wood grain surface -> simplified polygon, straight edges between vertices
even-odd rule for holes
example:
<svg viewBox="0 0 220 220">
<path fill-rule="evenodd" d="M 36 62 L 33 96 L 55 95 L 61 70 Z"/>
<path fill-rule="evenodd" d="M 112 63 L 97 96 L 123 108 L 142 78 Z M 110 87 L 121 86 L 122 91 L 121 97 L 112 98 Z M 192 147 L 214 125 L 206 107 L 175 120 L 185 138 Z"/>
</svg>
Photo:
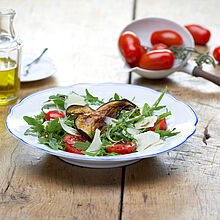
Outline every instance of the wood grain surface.
<svg viewBox="0 0 220 220">
<path fill-rule="evenodd" d="M 188 219 L 219 219 L 220 213 L 220 189 L 219 185 L 220 181 L 220 140 L 219 136 L 220 126 L 220 90 L 218 86 L 201 78 L 193 77 L 185 73 L 177 72 L 163 80 L 150 80 L 144 79 L 133 73 L 131 83 L 150 87 L 160 91 L 167 85 L 168 87 L 168 92 L 177 98 L 189 104 L 196 112 L 199 120 L 196 133 L 185 143 L 178 148 L 155 158 L 143 160 L 139 163 L 132 166 L 128 166 L 125 171 L 125 178 L 122 220 L 133 219 L 138 215 L 138 219 L 179 219 L 183 220 Z M 216 8 L 220 6 L 220 1 L 190 1 L 158 1 L 149 7 L 146 1 L 141 0 L 137 2 L 136 18 L 151 16 L 160 16 L 174 20 L 183 25 L 191 23 L 196 23 L 204 25 L 211 30 L 212 36 L 207 47 L 198 46 L 198 49 L 204 51 L 212 51 L 214 47 L 220 44 L 219 38 L 220 34 L 219 29 L 220 23 L 220 19 L 213 19 L 213 14 L 217 13 Z M 214 70 L 211 66 L 204 69 L 220 76 L 220 70 L 219 66 Z M 178 7 L 181 2 L 182 6 Z"/>
<path fill-rule="evenodd" d="M 0 106 L 0 220 L 21 219 L 72 219 L 76 220 L 103 219 L 118 220 L 143 219 L 171 219 L 218 220 L 220 215 L 220 139 L 219 135 L 220 127 L 220 91 L 219 87 L 203 79 L 194 77 L 181 72 L 177 72 L 162 80 L 147 80 L 132 72 L 130 83 L 149 87 L 159 91 L 168 85 L 168 93 L 189 104 L 197 113 L 199 120 L 196 133 L 181 146 L 175 150 L 153 158 L 145 159 L 137 163 L 124 168 L 106 169 L 88 169 L 70 165 L 53 156 L 27 146 L 10 135 L 5 126 L 4 121 L 10 106 Z M 46 54 L 54 60 L 57 66 L 57 71 L 53 77 L 35 82 L 22 84 L 19 100 L 30 93 L 46 88 L 56 86 L 62 86 L 85 82 L 129 82 L 128 74 L 122 71 L 122 62 L 117 50 L 117 38 L 122 28 L 134 18 L 139 18 L 149 16 L 159 16 L 171 19 L 181 24 L 198 23 L 210 29 L 212 36 L 207 47 L 198 47 L 201 51 L 213 50 L 215 46 L 220 45 L 220 23 L 219 14 L 220 2 L 216 0 L 207 1 L 191 0 L 170 0 L 166 1 L 160 0 L 154 2 L 147 0 L 97 0 L 85 1 L 69 0 L 61 1 L 40 0 L 36 1 L 22 0 L 1 0 L 1 7 L 11 7 L 17 11 L 15 27 L 24 43 L 24 53 L 40 53 L 44 47 L 50 48 Z M 206 66 L 204 70 L 220 75 L 220 66 L 214 69 Z"/>
<path fill-rule="evenodd" d="M 15 27 L 24 43 L 24 55 L 29 52 L 40 53 L 43 48 L 48 47 L 48 51 L 45 55 L 50 56 L 55 62 L 57 66 L 57 72 L 54 77 L 36 82 L 26 83 L 21 84 L 20 99 L 31 93 L 48 87 L 69 85 L 77 83 L 94 82 L 118 82 L 127 83 L 129 74 L 122 72 L 122 63 L 119 57 L 116 45 L 118 35 L 122 27 L 131 20 L 132 1 L 127 1 L 125 5 L 123 0 L 115 1 L 61 1 L 40 0 L 36 1 L 3 0 L 0 7 L 13 7 L 17 12 L 15 19 Z M 105 215 L 107 219 L 118 219 L 121 199 L 121 168 L 111 169 L 88 169 L 70 165 L 53 156 L 48 155 L 41 151 L 29 147 L 12 137 L 5 128 L 4 121 L 10 106 L 0 108 L 0 138 L 0 159 L 1 163 L 0 176 L 0 219 L 73 219 L 102 219 Z"/>
</svg>

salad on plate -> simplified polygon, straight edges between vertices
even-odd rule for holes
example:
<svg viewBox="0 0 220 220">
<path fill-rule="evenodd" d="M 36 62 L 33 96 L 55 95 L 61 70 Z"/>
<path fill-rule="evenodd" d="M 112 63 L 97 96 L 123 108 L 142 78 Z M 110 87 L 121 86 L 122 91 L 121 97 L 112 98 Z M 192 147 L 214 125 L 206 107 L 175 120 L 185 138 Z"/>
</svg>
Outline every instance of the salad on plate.
<svg viewBox="0 0 220 220">
<path fill-rule="evenodd" d="M 80 95 L 73 91 L 70 95 L 59 94 L 53 95 L 49 97 L 41 108 L 41 112 L 33 117 L 27 116 L 22 117 L 30 127 L 25 131 L 24 135 L 29 135 L 36 136 L 40 144 L 43 144 L 55 150 L 60 150 L 72 153 L 93 156 L 110 156 L 126 154 L 143 151 L 149 147 L 161 144 L 168 138 L 180 134 L 175 129 L 167 130 L 167 117 L 170 117 L 171 113 L 165 105 L 160 105 L 160 102 L 167 90 L 166 87 L 161 94 L 151 107 L 146 101 L 140 105 L 135 104 L 135 97 L 131 100 L 125 99 L 116 93 L 107 100 L 102 99 L 93 95 L 86 89 L 84 95 Z"/>
</svg>

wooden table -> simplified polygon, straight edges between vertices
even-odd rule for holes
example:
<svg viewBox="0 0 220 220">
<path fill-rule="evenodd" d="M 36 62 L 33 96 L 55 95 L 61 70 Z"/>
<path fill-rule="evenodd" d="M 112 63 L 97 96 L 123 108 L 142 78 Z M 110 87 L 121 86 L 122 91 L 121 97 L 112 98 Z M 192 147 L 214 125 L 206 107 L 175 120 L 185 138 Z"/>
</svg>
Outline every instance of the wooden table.
<svg viewBox="0 0 220 220">
<path fill-rule="evenodd" d="M 30 93 L 46 88 L 60 85 L 64 86 L 81 82 L 115 82 L 130 83 L 149 87 L 161 91 L 167 84 L 169 93 L 193 107 L 198 115 L 199 120 L 196 133 L 185 143 L 177 149 L 154 158 L 145 159 L 135 164 L 123 168 L 107 169 L 90 169 L 73 166 L 62 161 L 39 150 L 28 147 L 10 135 L 5 126 L 4 120 L 11 106 L 0 106 L 0 159 L 1 163 L 0 176 L 0 219 L 4 220 L 17 219 L 86 219 L 120 219 L 126 220 L 141 219 L 205 219 L 220 219 L 220 91 L 219 87 L 201 78 L 195 78 L 180 72 L 174 74 L 163 80 L 147 80 L 133 73 L 130 81 L 127 73 L 122 72 L 122 63 L 117 50 L 117 37 L 122 28 L 133 19 L 149 16 L 159 16 L 172 19 L 181 24 L 197 23 L 208 27 L 213 34 L 207 47 L 200 47 L 201 50 L 213 50 L 215 46 L 220 45 L 220 21 L 219 16 L 220 0 L 203 1 L 195 0 L 175 1 L 169 0 L 165 1 L 161 0 L 154 1 L 144 0 L 63 0 L 40 0 L 36 1 L 22 0 L 1 0 L 1 7 L 13 7 L 17 12 L 15 26 L 17 31 L 24 42 L 24 52 L 30 51 L 38 53 L 45 47 L 49 48 L 47 55 L 54 59 L 58 70 L 53 77 L 41 81 L 22 84 L 19 100 Z M 209 68 L 215 74 L 220 75 L 220 65 L 215 69 Z"/>
</svg>

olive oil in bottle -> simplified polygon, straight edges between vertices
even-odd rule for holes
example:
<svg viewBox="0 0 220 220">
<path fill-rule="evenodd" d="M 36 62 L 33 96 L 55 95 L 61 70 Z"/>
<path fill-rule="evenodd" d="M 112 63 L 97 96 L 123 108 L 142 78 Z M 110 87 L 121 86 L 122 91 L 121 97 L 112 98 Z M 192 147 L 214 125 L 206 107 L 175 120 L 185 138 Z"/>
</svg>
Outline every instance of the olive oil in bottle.
<svg viewBox="0 0 220 220">
<path fill-rule="evenodd" d="M 13 26 L 13 24 L 15 13 L 14 9 L 0 8 L 0 105 L 6 105 L 17 99 L 20 87 L 20 69 L 21 53 L 22 43 L 19 38 L 15 33 Z"/>
<path fill-rule="evenodd" d="M 20 81 L 18 73 L 18 66 L 15 61 L 10 58 L 0 58 L 0 105 L 4 105 L 9 104 L 9 103 L 17 98 L 20 86 Z"/>
</svg>

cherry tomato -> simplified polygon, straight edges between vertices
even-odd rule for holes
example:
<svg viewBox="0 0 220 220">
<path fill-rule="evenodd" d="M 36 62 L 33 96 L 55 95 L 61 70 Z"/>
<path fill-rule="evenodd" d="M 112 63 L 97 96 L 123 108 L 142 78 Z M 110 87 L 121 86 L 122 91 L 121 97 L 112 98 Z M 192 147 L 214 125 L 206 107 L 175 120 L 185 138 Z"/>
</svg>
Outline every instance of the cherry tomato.
<svg viewBox="0 0 220 220">
<path fill-rule="evenodd" d="M 213 52 L 213 55 L 217 62 L 218 61 L 220 64 L 220 46 L 218 47 L 216 47 Z"/>
<path fill-rule="evenodd" d="M 81 136 L 73 135 L 69 134 L 71 135 L 66 135 L 63 139 L 63 144 L 66 146 L 65 151 L 72 153 L 80 154 L 84 154 L 80 151 L 82 151 L 82 149 L 77 149 L 79 148 L 74 147 L 74 144 L 77 142 L 85 142 L 88 140 L 86 139 L 85 138 Z"/>
<path fill-rule="evenodd" d="M 140 42 L 137 36 L 132 32 L 125 32 L 120 36 L 119 40 L 118 45 L 119 43 L 119 47 L 127 63 L 131 64 L 136 62 L 140 59 L 141 55 L 141 53 Z"/>
<path fill-rule="evenodd" d="M 140 48 L 141 52 L 141 56 L 147 52 L 147 51 L 144 46 L 141 45 Z M 139 59 L 137 62 L 129 64 L 131 68 L 138 66 L 138 63 Z"/>
<path fill-rule="evenodd" d="M 171 50 L 154 50 L 142 55 L 142 56 L 139 62 L 139 67 L 150 70 L 159 70 L 168 69 L 172 67 L 174 62 L 174 56 Z"/>
<path fill-rule="evenodd" d="M 166 119 L 164 118 L 160 119 L 154 126 L 155 127 L 152 127 L 148 130 L 155 131 L 156 127 L 159 126 L 159 130 L 166 130 L 167 128 Z"/>
<path fill-rule="evenodd" d="M 50 111 L 45 115 L 45 119 L 48 121 L 52 120 L 56 118 L 65 118 L 65 114 L 63 114 L 63 113 L 56 110 L 52 111 Z"/>
<path fill-rule="evenodd" d="M 158 50 L 169 49 L 168 46 L 162 43 L 157 43 L 159 44 L 155 44 L 151 49 L 151 51 L 154 50 Z"/>
<path fill-rule="evenodd" d="M 140 42 L 138 38 L 135 33 L 127 31 L 128 32 L 124 32 L 120 37 L 119 40 L 118 44 L 119 42 L 119 47 L 122 52 L 123 50 L 128 44 L 132 44 L 135 45 L 140 46 Z"/>
<path fill-rule="evenodd" d="M 145 54 L 147 52 L 144 46 L 141 45 L 140 47 L 141 53 L 141 55 Z"/>
<path fill-rule="evenodd" d="M 185 25 L 185 26 L 191 34 L 193 37 L 196 44 L 202 45 L 206 45 L 206 44 L 209 40 L 211 35 L 209 30 L 199 25 L 193 24 L 189 24 L 191 25 Z"/>
<path fill-rule="evenodd" d="M 112 146 L 106 147 L 106 150 L 110 153 L 115 152 L 113 153 L 124 154 L 128 154 L 135 150 L 136 144 L 132 142 L 128 142 L 124 143 L 121 143 L 115 144 Z"/>
<path fill-rule="evenodd" d="M 152 45 L 159 44 L 157 43 L 162 43 L 168 46 L 169 47 L 173 45 L 182 45 L 183 43 L 182 37 L 176 32 L 175 31 L 167 30 L 160 30 L 162 31 L 157 31 L 153 33 L 151 37 L 151 41 Z"/>
</svg>

